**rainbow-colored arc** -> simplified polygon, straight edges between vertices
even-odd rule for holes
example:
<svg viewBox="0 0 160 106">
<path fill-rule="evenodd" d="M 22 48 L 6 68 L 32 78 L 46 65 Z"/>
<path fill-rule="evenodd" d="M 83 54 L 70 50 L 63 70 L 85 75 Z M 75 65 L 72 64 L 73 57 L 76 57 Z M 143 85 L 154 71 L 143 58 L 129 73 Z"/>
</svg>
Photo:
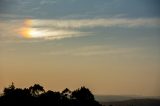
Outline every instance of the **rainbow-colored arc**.
<svg viewBox="0 0 160 106">
<path fill-rule="evenodd" d="M 19 32 L 22 37 L 27 38 L 38 38 L 42 37 L 42 32 L 38 30 L 35 28 L 33 28 L 33 21 L 30 19 L 28 19 L 24 21 L 24 24 L 22 28 L 20 28 Z"/>
</svg>

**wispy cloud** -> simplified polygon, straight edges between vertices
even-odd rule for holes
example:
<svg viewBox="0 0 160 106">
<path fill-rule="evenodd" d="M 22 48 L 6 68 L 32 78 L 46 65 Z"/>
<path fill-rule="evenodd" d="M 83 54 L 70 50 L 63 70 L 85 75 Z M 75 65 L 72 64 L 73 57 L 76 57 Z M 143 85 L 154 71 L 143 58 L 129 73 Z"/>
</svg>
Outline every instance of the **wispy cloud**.
<svg viewBox="0 0 160 106">
<path fill-rule="evenodd" d="M 134 54 L 136 52 L 142 50 L 139 48 L 130 48 L 114 47 L 103 45 L 90 45 L 92 46 L 87 46 L 74 49 L 61 50 L 55 51 L 50 51 L 42 54 L 47 55 L 63 55 L 78 56 L 95 56 L 110 55 L 114 56 L 119 55 L 117 56 L 121 55 L 125 55 L 125 56 L 129 54 Z"/>
<path fill-rule="evenodd" d="M 107 18 L 107 19 L 100 18 L 98 19 L 71 19 L 55 20 L 57 19 L 50 20 L 46 20 L 34 19 L 33 22 L 33 26 L 44 26 L 60 28 L 82 28 L 86 27 L 84 28 L 90 27 L 88 28 L 99 27 L 117 27 L 115 26 L 122 27 L 130 27 L 147 26 L 159 26 L 160 24 L 160 19 L 142 19 L 144 18 L 136 19 L 130 19 L 124 18 L 118 19 L 114 18 L 116 19 Z"/>
<path fill-rule="evenodd" d="M 148 19 L 137 19 L 117 18 L 112 18 L 114 19 L 108 18 L 104 19 L 100 18 L 96 19 L 61 19 L 63 20 L 53 19 L 48 20 L 42 19 L 37 19 L 17 20 L 9 20 L 11 21 L 5 20 L 6 21 L 2 20 L 0 22 L 0 38 L 8 39 L 10 36 L 10 38 L 19 37 L 25 37 L 33 39 L 36 38 L 48 40 L 52 40 L 68 38 L 77 37 L 86 36 L 90 35 L 93 31 L 92 28 L 101 27 L 124 27 L 128 28 L 137 27 L 159 27 L 160 25 L 160 19 L 156 19 L 152 18 Z M 19 29 L 23 29 L 21 32 L 23 33 L 19 33 Z M 88 28 L 87 30 L 82 30 L 85 29 Z M 94 53 L 97 54 L 98 52 Z M 92 53 L 87 53 L 90 54 Z"/>
<path fill-rule="evenodd" d="M 78 37 L 85 35 L 86 33 L 76 31 L 70 30 L 57 30 L 50 28 L 52 29 L 44 28 L 35 28 L 31 29 L 36 32 L 32 32 L 37 34 L 33 34 L 32 38 L 42 38 L 48 40 L 46 39 L 50 40 L 63 39 L 65 38 Z"/>
<path fill-rule="evenodd" d="M 62 29 L 57 29 L 52 27 L 42 26 L 43 27 L 38 26 L 36 27 L 32 25 L 32 20 L 9 20 L 11 21 L 5 20 L 7 21 L 0 21 L 0 35 L 1 41 L 6 39 L 7 41 L 12 39 L 12 40 L 17 38 L 17 39 L 21 38 L 19 39 L 25 38 L 23 39 L 24 41 L 26 37 L 27 39 L 27 41 L 34 39 L 36 39 L 43 40 L 41 39 L 50 40 L 54 40 L 68 38 L 75 37 L 86 36 L 90 34 L 87 32 L 77 31 L 79 30 L 66 29 L 60 28 Z"/>
<path fill-rule="evenodd" d="M 8 14 L 0 13 L 0 19 L 18 19 L 16 18 L 21 19 L 28 18 L 32 18 L 32 16 L 21 15 L 15 14 Z"/>
</svg>

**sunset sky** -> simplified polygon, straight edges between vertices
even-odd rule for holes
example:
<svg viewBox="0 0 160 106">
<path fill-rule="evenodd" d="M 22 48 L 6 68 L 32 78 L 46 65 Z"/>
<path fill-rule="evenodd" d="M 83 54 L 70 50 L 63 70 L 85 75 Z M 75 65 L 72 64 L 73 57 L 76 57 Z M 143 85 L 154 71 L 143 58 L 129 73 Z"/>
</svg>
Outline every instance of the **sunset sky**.
<svg viewBox="0 0 160 106">
<path fill-rule="evenodd" d="M 72 90 L 82 86 L 88 87 L 94 94 L 105 95 L 131 95 L 154 96 L 160 96 L 160 18 L 160 0 L 0 0 L 0 92 L 12 82 L 14 82 L 17 87 L 28 87 L 36 83 L 38 83 L 45 87 L 45 89 L 50 89 L 56 91 L 60 91 L 67 87 Z"/>
</svg>

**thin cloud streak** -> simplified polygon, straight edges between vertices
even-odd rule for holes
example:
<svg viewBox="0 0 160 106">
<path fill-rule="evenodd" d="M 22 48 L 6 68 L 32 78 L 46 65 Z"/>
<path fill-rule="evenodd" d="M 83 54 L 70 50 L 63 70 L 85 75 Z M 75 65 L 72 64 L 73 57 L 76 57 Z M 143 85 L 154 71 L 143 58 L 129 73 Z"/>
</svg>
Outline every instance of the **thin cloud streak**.
<svg viewBox="0 0 160 106">
<path fill-rule="evenodd" d="M 24 38 L 23 40 L 27 39 L 27 41 L 29 41 L 33 39 L 36 39 L 41 41 L 42 39 L 47 40 L 55 40 L 67 38 L 76 37 L 87 36 L 91 34 L 88 32 L 84 32 L 76 30 L 70 29 L 59 29 L 43 26 L 45 27 L 36 27 L 32 26 L 32 20 L 12 20 L 8 21 L 0 21 L 0 39 L 1 42 L 3 38 L 3 42 L 8 41 L 8 39 L 13 40 Z M 25 36 L 31 36 L 27 38 Z"/>
<path fill-rule="evenodd" d="M 18 34 L 18 29 L 20 29 L 24 27 L 24 29 L 27 29 L 22 33 L 24 33 L 30 36 L 30 39 L 37 39 L 52 40 L 68 38 L 86 36 L 92 34 L 93 30 L 82 31 L 84 30 L 82 29 L 88 28 L 93 29 L 91 28 L 100 27 L 125 27 L 129 28 L 136 27 L 159 27 L 160 25 L 160 19 L 151 18 L 147 19 L 137 19 L 117 18 L 112 18 L 114 19 L 108 18 L 104 19 L 100 18 L 98 19 L 64 19 L 60 20 L 56 19 L 52 19 L 48 20 L 44 19 L 34 19 L 20 20 L 0 21 L 0 26 L 1 30 L 0 34 L 0 38 L 3 38 L 3 40 L 11 38 L 15 38 L 24 37 L 24 35 L 20 36 L 22 35 L 19 33 Z M 27 22 L 27 27 L 26 25 Z"/>
<path fill-rule="evenodd" d="M 31 38 L 35 39 L 33 38 L 37 39 L 35 38 L 51 39 L 53 40 L 57 39 L 61 39 L 65 38 L 74 37 L 80 36 L 85 34 L 86 33 L 70 30 L 60 30 L 45 28 L 30 28 L 30 32 L 29 32 L 31 36 L 32 37 L 28 37 L 31 39 Z"/>
<path fill-rule="evenodd" d="M 160 24 L 160 19 L 142 19 L 144 18 L 136 19 L 130 19 L 124 18 L 118 19 L 114 18 L 116 19 L 107 18 L 105 19 L 101 18 L 103 19 L 69 19 L 55 20 L 57 19 L 49 20 L 37 19 L 33 19 L 33 26 L 38 27 L 42 26 L 41 27 L 45 26 L 59 28 L 86 28 L 90 27 L 88 28 L 99 27 L 117 27 L 115 26 L 122 27 L 131 27 L 148 26 L 159 26 Z"/>
<path fill-rule="evenodd" d="M 126 56 L 128 55 L 135 54 L 135 52 L 138 52 L 142 50 L 141 48 L 130 48 L 114 47 L 102 45 L 93 45 L 91 46 L 81 47 L 79 48 L 67 50 L 63 50 L 53 51 L 43 53 L 43 55 L 59 55 L 64 56 L 62 55 L 78 56 L 99 56 L 108 55 L 113 56 L 122 55 Z"/>
</svg>

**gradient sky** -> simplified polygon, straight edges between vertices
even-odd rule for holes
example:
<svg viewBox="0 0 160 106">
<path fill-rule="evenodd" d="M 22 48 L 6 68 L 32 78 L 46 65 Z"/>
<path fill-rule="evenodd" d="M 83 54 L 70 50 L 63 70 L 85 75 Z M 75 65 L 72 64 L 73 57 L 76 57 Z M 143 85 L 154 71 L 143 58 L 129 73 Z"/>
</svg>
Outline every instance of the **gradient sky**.
<svg viewBox="0 0 160 106">
<path fill-rule="evenodd" d="M 160 96 L 160 18 L 160 0 L 0 0 L 0 89 L 3 90 L 3 88 L 14 82 L 17 87 L 27 87 L 32 85 L 35 83 L 39 83 L 45 87 L 45 89 L 49 89 L 57 91 L 60 91 L 67 87 L 72 90 L 82 86 L 88 87 L 94 94 L 111 95 L 133 95 L 156 96 Z"/>
</svg>

